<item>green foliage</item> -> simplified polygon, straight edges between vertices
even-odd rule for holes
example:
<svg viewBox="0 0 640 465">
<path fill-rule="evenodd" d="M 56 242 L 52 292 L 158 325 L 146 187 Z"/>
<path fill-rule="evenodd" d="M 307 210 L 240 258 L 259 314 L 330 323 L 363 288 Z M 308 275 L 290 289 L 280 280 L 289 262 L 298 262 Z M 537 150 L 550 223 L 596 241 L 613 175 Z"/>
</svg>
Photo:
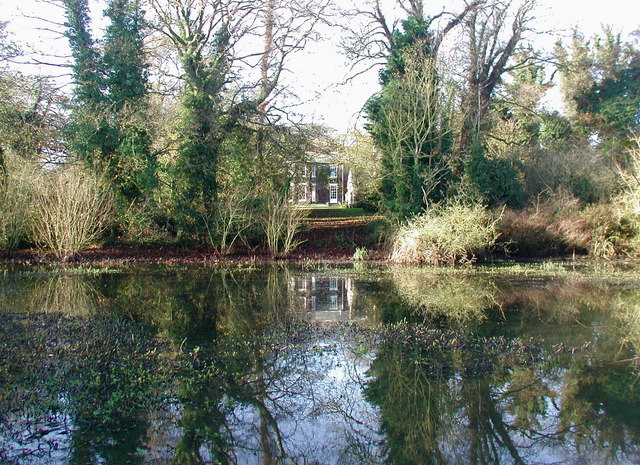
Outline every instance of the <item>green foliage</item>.
<svg viewBox="0 0 640 465">
<path fill-rule="evenodd" d="M 353 180 L 355 187 L 357 202 L 357 206 L 361 206 L 365 208 L 369 211 L 375 211 L 379 208 L 380 198 L 380 190 L 382 170 L 382 152 L 375 147 L 374 141 L 370 134 L 364 133 L 356 130 L 347 135 L 345 143 L 341 146 L 339 155 L 341 161 L 353 174 Z"/>
<path fill-rule="evenodd" d="M 497 221 L 490 212 L 480 205 L 467 205 L 459 201 L 451 201 L 434 207 L 428 211 L 410 219 L 398 229 L 393 240 L 392 260 L 402 262 L 433 264 L 454 264 L 472 262 L 478 255 L 487 251 L 492 247 L 498 236 L 496 225 Z"/>
<path fill-rule="evenodd" d="M 617 202 L 590 206 L 583 212 L 582 217 L 588 228 L 588 241 L 589 253 L 594 257 L 607 259 L 626 256 L 636 256 L 640 251 L 640 215 L 626 204 Z"/>
<path fill-rule="evenodd" d="M 67 98 L 45 77 L 30 76 L 15 72 L 0 72 L 0 166 L 3 153 L 10 152 L 25 159 L 32 160 L 53 159 L 66 149 L 59 134 L 67 121 L 64 107 L 67 103 Z"/>
<path fill-rule="evenodd" d="M 569 109 L 569 117 L 573 120 L 575 127 L 587 137 L 595 133 L 602 145 L 610 141 L 617 141 L 626 139 L 630 131 L 637 129 L 640 122 L 640 52 L 632 43 L 622 42 L 620 34 L 614 34 L 610 28 L 604 28 L 602 35 L 587 40 L 576 30 L 568 49 L 560 43 L 556 47 L 556 54 L 560 63 L 563 98 Z"/>
<path fill-rule="evenodd" d="M 490 159 L 486 157 L 480 143 L 476 140 L 472 146 L 471 156 L 465 168 L 468 179 L 473 189 L 478 195 L 482 202 L 491 207 L 505 205 L 517 208 L 523 204 L 522 185 L 519 179 L 519 175 L 508 160 L 502 159 Z"/>
<path fill-rule="evenodd" d="M 157 185 L 156 172 L 156 160 L 151 150 L 151 137 L 147 114 L 148 74 L 143 43 L 145 25 L 140 3 L 136 0 L 111 0 L 104 14 L 110 21 L 106 29 L 102 48 L 98 47 L 91 35 L 87 0 L 65 0 L 67 35 L 74 59 L 73 74 L 75 83 L 72 122 L 66 132 L 72 153 L 88 163 L 91 168 L 98 171 L 106 170 L 107 175 L 126 204 L 149 194 Z"/>
<path fill-rule="evenodd" d="M 433 48 L 430 22 L 415 16 L 411 16 L 402 23 L 402 30 L 393 30 L 393 45 L 387 57 L 387 66 L 379 79 L 384 89 L 368 101 L 365 108 L 368 120 L 367 128 L 376 146 L 382 151 L 381 194 L 381 207 L 393 219 L 402 219 L 419 212 L 431 201 L 438 201 L 443 198 L 446 186 L 445 180 L 449 174 L 449 159 L 451 148 L 451 90 L 444 88 L 436 67 L 436 58 Z"/>
<path fill-rule="evenodd" d="M 362 261 L 367 259 L 368 257 L 368 252 L 366 248 L 367 247 L 356 247 L 356 249 L 354 253 L 353 254 L 352 259 L 356 261 Z"/>
<path fill-rule="evenodd" d="M 114 111 L 119 111 L 129 102 L 138 100 L 145 97 L 148 91 L 148 66 L 146 62 L 143 31 L 145 27 L 144 14 L 139 0 L 110 0 L 104 14 L 110 21 L 105 31 L 103 54 L 104 78 L 109 99 L 115 106 Z"/>
</svg>

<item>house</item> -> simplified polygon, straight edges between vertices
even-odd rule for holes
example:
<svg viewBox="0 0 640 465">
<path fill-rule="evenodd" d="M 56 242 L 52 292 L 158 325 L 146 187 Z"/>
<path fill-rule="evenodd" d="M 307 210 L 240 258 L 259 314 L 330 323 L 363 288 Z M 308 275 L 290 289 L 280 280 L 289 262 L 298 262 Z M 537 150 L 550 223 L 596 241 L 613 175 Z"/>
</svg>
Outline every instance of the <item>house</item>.
<svg viewBox="0 0 640 465">
<path fill-rule="evenodd" d="M 292 180 L 290 186 L 290 202 L 301 204 L 346 205 L 351 206 L 355 199 L 355 190 L 353 186 L 353 174 L 343 165 L 335 162 L 337 153 L 307 153 L 307 161 L 292 164 L 291 169 Z"/>
</svg>

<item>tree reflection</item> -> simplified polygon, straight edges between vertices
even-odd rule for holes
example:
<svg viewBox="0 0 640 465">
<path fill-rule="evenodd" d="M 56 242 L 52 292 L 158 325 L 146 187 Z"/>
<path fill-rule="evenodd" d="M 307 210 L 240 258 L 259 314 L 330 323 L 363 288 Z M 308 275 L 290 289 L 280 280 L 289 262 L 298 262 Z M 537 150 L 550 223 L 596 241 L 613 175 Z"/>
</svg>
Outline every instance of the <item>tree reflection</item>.
<svg viewBox="0 0 640 465">
<path fill-rule="evenodd" d="M 366 389 L 367 398 L 381 408 L 389 459 L 393 463 L 466 463 L 473 464 L 522 463 L 572 460 L 577 457 L 591 464 L 637 460 L 639 440 L 637 422 L 640 406 L 640 375 L 635 364 L 634 326 L 636 311 L 630 311 L 632 299 L 624 299 L 626 311 L 617 311 L 613 318 L 626 321 L 623 332 L 609 320 L 610 309 L 624 306 L 604 295 L 602 286 L 588 286 L 570 281 L 563 284 L 556 281 L 553 293 L 528 297 L 496 285 L 493 305 L 500 309 L 499 319 L 487 319 L 492 311 L 487 299 L 476 307 L 483 317 L 462 320 L 446 316 L 451 326 L 461 329 L 443 337 L 421 338 L 425 331 L 414 325 L 409 325 L 415 332 L 396 331 L 382 346 L 370 370 L 372 378 Z M 429 308 L 414 299 L 430 300 L 429 292 L 455 288 L 466 282 L 437 284 L 417 275 L 402 277 L 397 298 L 392 295 L 379 305 L 405 305 L 414 300 L 414 310 L 427 317 L 423 321 L 435 328 L 442 327 L 443 320 L 432 310 L 445 308 L 436 297 Z M 502 336 L 486 338 L 481 334 L 502 334 L 514 327 L 524 336 L 544 331 L 535 360 L 522 351 Z M 428 329 L 425 334 L 437 334 L 440 329 Z M 463 340 L 452 347 L 450 342 L 457 339 Z M 507 296 L 517 306 L 501 299 Z M 501 331 L 496 331 L 496 320 L 501 324 Z"/>
<path fill-rule="evenodd" d="M 638 292 L 560 278 L 527 282 L 528 288 L 511 288 L 497 276 L 394 269 L 385 279 L 366 279 L 357 274 L 351 282 L 357 322 L 312 323 L 298 306 L 290 269 L 276 266 L 257 270 L 173 269 L 54 277 L 16 282 L 17 290 L 0 293 L 0 344 L 12 350 L 0 352 L 0 461 L 29 463 L 39 446 L 54 461 L 65 463 L 257 463 L 382 463 L 415 464 L 567 462 L 576 459 L 597 463 L 638 460 L 640 396 L 636 363 Z M 362 322 L 362 315 L 379 316 L 379 322 Z M 22 302 L 23 313 L 10 310 Z M 21 457 L 14 444 L 25 446 Z"/>
</svg>

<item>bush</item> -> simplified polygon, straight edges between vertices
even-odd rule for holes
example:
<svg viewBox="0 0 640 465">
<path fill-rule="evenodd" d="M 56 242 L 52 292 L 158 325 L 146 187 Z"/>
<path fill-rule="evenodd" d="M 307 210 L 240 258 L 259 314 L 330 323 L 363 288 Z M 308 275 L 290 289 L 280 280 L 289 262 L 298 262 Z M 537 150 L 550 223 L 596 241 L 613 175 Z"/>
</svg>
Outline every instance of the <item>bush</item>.
<svg viewBox="0 0 640 465">
<path fill-rule="evenodd" d="M 103 177 L 95 175 L 72 165 L 71 167 L 48 173 L 34 190 L 33 212 L 34 216 L 33 237 L 37 244 L 50 250 L 60 259 L 66 261 L 73 257 L 81 250 L 97 240 L 109 225 L 113 204 L 113 196 Z"/>
<path fill-rule="evenodd" d="M 487 251 L 497 240 L 496 219 L 487 209 L 480 205 L 467 205 L 458 201 L 435 206 L 428 212 L 416 216 L 411 219 L 396 232 L 393 242 L 392 261 L 431 264 L 454 264 L 474 261 L 477 255 Z"/>
<path fill-rule="evenodd" d="M 253 223 L 254 212 L 251 204 L 254 200 L 254 192 L 250 190 L 245 193 L 236 187 L 229 189 L 225 192 L 219 195 L 215 211 L 209 213 L 204 215 L 204 220 L 207 232 L 209 242 L 212 247 L 217 247 L 221 254 L 226 255 L 231 253 L 237 240 L 242 238 L 245 231 L 250 228 Z"/>
<path fill-rule="evenodd" d="M 537 153 L 524 164 L 525 184 L 525 192 L 530 197 L 534 197 L 545 191 L 563 189 L 568 191 L 582 202 L 591 203 L 606 201 L 612 198 L 618 189 L 615 167 L 606 157 L 599 156 L 590 149 L 579 150 L 575 149 L 561 152 L 542 150 Z"/>
<path fill-rule="evenodd" d="M 582 218 L 587 226 L 588 234 L 588 245 L 590 254 L 595 257 L 608 259 L 623 256 L 636 256 L 640 251 L 640 215 L 631 208 L 623 198 L 615 202 L 588 207 L 583 213 Z"/>
<path fill-rule="evenodd" d="M 121 242 L 126 243 L 148 245 L 159 245 L 170 244 L 174 242 L 174 238 L 167 228 L 167 219 L 160 216 L 161 213 L 156 205 L 152 201 L 146 200 L 133 202 L 125 209 L 121 204 L 115 213 L 115 219 L 116 223 L 114 227 L 116 233 L 113 238 Z"/>
<path fill-rule="evenodd" d="M 20 244 L 27 236 L 30 225 L 29 211 L 34 181 L 37 177 L 38 167 L 21 159 L 5 155 L 3 170 L 0 168 L 0 249 L 11 250 L 18 248 Z"/>
<path fill-rule="evenodd" d="M 470 159 L 465 168 L 465 173 L 474 192 L 486 205 L 492 207 L 506 205 L 516 208 L 521 207 L 523 196 L 519 173 L 514 169 L 509 161 L 504 159 L 490 159 L 485 156 L 477 140 L 473 145 Z"/>
<path fill-rule="evenodd" d="M 614 201 L 585 207 L 576 197 L 564 190 L 560 190 L 551 193 L 543 200 L 520 211 L 506 211 L 497 225 L 500 235 L 499 241 L 513 253 L 529 257 L 572 254 L 579 253 L 607 259 L 619 256 L 632 256 L 640 252 L 640 214 L 634 210 L 634 202 L 626 197 L 620 197 Z"/>
<path fill-rule="evenodd" d="M 266 208 L 261 216 L 260 221 L 266 237 L 266 244 L 269 251 L 274 257 L 279 256 L 285 256 L 295 249 L 301 243 L 294 238 L 302 227 L 303 223 L 310 210 L 289 206 L 286 197 L 275 191 L 269 193 L 265 201 Z"/>
<path fill-rule="evenodd" d="M 558 190 L 546 192 L 544 196 L 540 196 L 533 204 L 522 210 L 505 210 L 497 226 L 499 234 L 498 242 L 511 254 L 528 257 L 541 257 L 561 255 L 569 253 L 587 253 L 588 245 L 588 228 L 580 218 L 583 204 L 569 192 L 563 189 Z"/>
</svg>

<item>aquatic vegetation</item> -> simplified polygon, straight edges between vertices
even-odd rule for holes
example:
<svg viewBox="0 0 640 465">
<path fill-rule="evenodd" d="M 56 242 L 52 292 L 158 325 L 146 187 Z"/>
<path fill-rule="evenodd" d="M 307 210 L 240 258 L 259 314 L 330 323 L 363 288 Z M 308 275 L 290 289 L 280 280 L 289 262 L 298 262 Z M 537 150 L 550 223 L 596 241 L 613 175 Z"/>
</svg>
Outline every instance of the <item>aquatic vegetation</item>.
<svg viewBox="0 0 640 465">
<path fill-rule="evenodd" d="M 375 268 L 354 272 L 350 266 L 312 270 L 282 266 L 222 269 L 205 267 L 146 267 L 105 273 L 4 276 L 0 291 L 0 460 L 6 464 L 99 462 L 126 463 L 150 460 L 179 463 L 192 461 L 241 463 L 262 460 L 325 463 L 439 462 L 443 463 L 542 462 L 565 452 L 600 464 L 606 460 L 634 462 L 639 456 L 640 436 L 634 421 L 640 408 L 637 381 L 635 319 L 638 281 L 633 270 L 608 276 L 569 270 L 558 274 L 554 266 L 532 266 L 532 273 L 501 273 L 487 269 Z M 339 309 L 304 307 L 299 297 L 332 303 L 331 294 L 345 301 Z M 317 320 L 315 312 L 336 317 Z"/>
</svg>

